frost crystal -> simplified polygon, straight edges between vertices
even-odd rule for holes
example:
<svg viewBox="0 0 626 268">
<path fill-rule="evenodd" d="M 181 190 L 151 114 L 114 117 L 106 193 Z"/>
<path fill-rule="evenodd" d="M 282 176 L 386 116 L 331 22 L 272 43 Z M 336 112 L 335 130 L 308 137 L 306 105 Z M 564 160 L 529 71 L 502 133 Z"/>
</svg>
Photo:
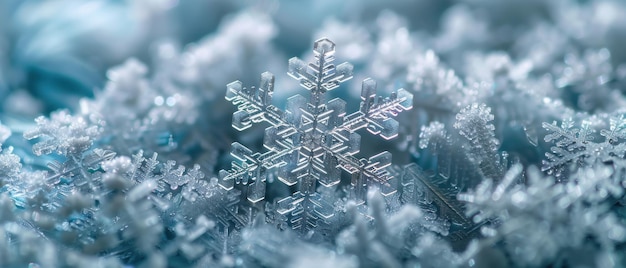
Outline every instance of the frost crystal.
<svg viewBox="0 0 626 268">
<path fill-rule="evenodd" d="M 500 183 L 496 184 L 490 179 L 484 181 L 471 192 L 459 195 L 459 199 L 468 203 L 467 213 L 476 223 L 488 219 L 496 219 L 494 226 L 482 226 L 481 231 L 488 238 L 482 246 L 486 247 L 502 241 L 506 245 L 504 249 L 516 263 L 522 266 L 542 266 L 555 259 L 562 261 L 571 260 L 577 252 L 586 252 L 588 258 L 582 260 L 586 266 L 599 266 L 609 258 L 616 258 L 616 244 L 626 241 L 626 228 L 620 223 L 615 214 L 602 210 L 588 210 L 587 204 L 598 203 L 597 195 L 579 193 L 594 193 L 606 180 L 607 172 L 602 169 L 588 169 L 574 175 L 575 180 L 562 184 L 555 183 L 554 178 L 544 178 L 536 168 L 527 171 L 527 185 L 514 183 L 523 174 L 521 165 L 514 165 L 507 173 Z"/>
<path fill-rule="evenodd" d="M 592 120 L 583 120 L 579 127 L 575 127 L 575 121 L 571 118 L 566 118 L 558 126 L 556 122 L 550 123 L 543 123 L 543 128 L 547 130 L 548 134 L 544 138 L 545 142 L 549 142 L 555 145 L 550 148 L 550 152 L 546 152 L 546 158 L 543 162 L 542 170 L 554 175 L 560 180 L 563 180 L 568 173 L 568 169 L 572 164 L 576 164 L 576 168 L 580 166 L 594 166 L 600 164 L 612 165 L 616 167 L 616 172 L 620 172 L 622 166 L 625 162 L 626 143 L 623 142 L 626 138 L 626 120 L 622 114 L 608 118 L 608 128 L 605 127 L 599 131 L 599 136 L 594 135 L 595 131 Z M 605 120 L 600 123 L 604 124 Z"/>
<path fill-rule="evenodd" d="M 42 140 L 38 142 L 33 146 L 33 150 L 36 155 L 49 154 L 53 152 L 63 155 L 81 154 L 90 147 L 101 132 L 101 128 L 96 125 L 88 125 L 84 118 L 70 115 L 68 111 L 60 111 L 52 114 L 50 119 L 43 117 L 36 118 L 38 128 L 24 133 L 24 137 L 27 139 L 41 138 Z"/>
<path fill-rule="evenodd" d="M 249 128 L 253 123 L 268 122 L 271 126 L 265 130 L 264 146 L 268 151 L 261 153 L 255 153 L 239 143 L 233 143 L 231 153 L 237 160 L 230 171 L 220 170 L 220 185 L 229 190 L 236 184 L 247 185 L 247 199 L 253 203 L 264 199 L 267 179 L 275 173 L 279 180 L 288 185 L 298 185 L 297 191 L 291 196 L 279 201 L 279 213 L 284 214 L 290 212 L 296 217 L 306 216 L 302 219 L 292 219 L 293 225 L 313 224 L 317 218 L 328 218 L 333 214 L 331 205 L 324 203 L 316 192 L 317 183 L 329 188 L 341 181 L 341 169 L 352 175 L 352 190 L 354 199 L 364 201 L 364 195 L 368 186 L 377 185 L 388 195 L 396 190 L 387 183 L 392 177 L 385 168 L 391 164 L 391 155 L 386 152 L 367 158 L 357 158 L 361 137 L 356 131 L 365 128 L 371 133 L 389 140 L 398 134 L 398 122 L 392 118 L 402 111 L 410 109 L 412 104 L 412 95 L 402 88 L 385 99 L 376 94 L 376 81 L 367 78 L 362 82 L 360 110 L 346 115 L 345 101 L 336 98 L 326 102 L 326 92 L 338 88 L 340 84 L 352 78 L 352 65 L 347 62 L 334 66 L 335 43 L 327 39 L 319 39 L 314 44 L 315 61 L 308 64 L 297 58 L 289 59 L 289 75 L 300 82 L 301 86 L 310 91 L 309 99 L 299 95 L 289 98 L 285 112 L 271 104 L 274 87 L 274 76 L 267 72 L 262 74 L 259 88 L 244 88 L 239 80 L 229 84 L 226 99 L 237 105 L 237 111 L 233 115 L 233 127 L 238 130 Z"/>
<path fill-rule="evenodd" d="M 473 104 L 463 109 L 456 115 L 456 120 L 454 127 L 459 130 L 459 133 L 469 141 L 471 154 L 473 159 L 481 170 L 484 176 L 492 178 L 499 178 L 502 174 L 505 163 L 498 153 L 499 143 L 494 134 L 495 127 L 491 122 L 495 118 L 491 113 L 491 109 L 483 105 Z"/>
</svg>

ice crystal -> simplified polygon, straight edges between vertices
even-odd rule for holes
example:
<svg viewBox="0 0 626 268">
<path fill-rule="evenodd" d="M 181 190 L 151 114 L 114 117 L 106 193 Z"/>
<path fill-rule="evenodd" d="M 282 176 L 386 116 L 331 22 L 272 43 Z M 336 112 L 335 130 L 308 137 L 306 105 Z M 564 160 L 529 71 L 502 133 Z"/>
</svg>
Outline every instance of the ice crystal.
<svg viewBox="0 0 626 268">
<path fill-rule="evenodd" d="M 604 128 L 599 131 L 599 136 L 594 134 L 596 131 L 591 120 L 582 120 L 579 127 L 574 126 L 576 124 L 572 118 L 565 118 L 559 126 L 556 122 L 550 123 L 544 123 L 543 126 L 549 133 L 544 137 L 545 142 L 554 143 L 549 152 L 546 152 L 546 159 L 543 163 L 542 169 L 553 175 L 562 181 L 572 168 L 577 169 L 578 167 L 593 166 L 605 164 L 614 166 L 617 173 L 621 168 L 621 166 L 624 162 L 624 140 L 626 137 L 626 120 L 622 114 L 611 116 L 608 120 L 608 128 Z"/>
<path fill-rule="evenodd" d="M 494 118 L 489 108 L 484 105 L 473 104 L 463 109 L 456 115 L 456 120 L 454 127 L 459 130 L 459 134 L 469 141 L 472 159 L 481 170 L 484 176 L 492 178 L 499 178 L 503 171 L 504 161 L 498 154 L 499 143 L 494 134 L 495 128 L 491 122 Z"/>
<path fill-rule="evenodd" d="M 33 150 L 36 155 L 49 154 L 53 152 L 63 155 L 69 155 L 80 154 L 89 148 L 102 130 L 96 125 L 88 125 L 86 121 L 81 117 L 71 115 L 66 111 L 61 111 L 53 114 L 50 119 L 43 117 L 39 117 L 36 121 L 39 128 L 24 133 L 24 138 L 29 139 L 41 138 L 41 140 L 34 145 Z"/>
<path fill-rule="evenodd" d="M 237 111 L 233 115 L 233 127 L 238 130 L 248 129 L 253 123 L 268 122 L 271 126 L 265 130 L 264 146 L 269 151 L 262 153 L 256 153 L 239 143 L 233 143 L 231 154 L 237 159 L 230 171 L 220 170 L 220 184 L 226 189 L 231 189 L 236 184 L 246 185 L 248 201 L 255 202 L 264 200 L 267 180 L 273 170 L 277 170 L 276 175 L 281 182 L 299 187 L 296 192 L 278 202 L 280 214 L 291 213 L 294 229 L 308 229 L 307 225 L 315 226 L 318 218 L 328 218 L 333 215 L 332 206 L 321 200 L 316 192 L 317 184 L 328 187 L 338 184 L 341 178 L 341 169 L 352 175 L 352 198 L 363 202 L 367 186 L 378 185 L 387 195 L 396 191 L 386 182 L 392 178 L 385 168 L 390 165 L 391 154 L 384 152 L 366 159 L 354 157 L 359 151 L 361 137 L 355 132 L 365 128 L 371 133 L 389 140 L 398 134 L 398 122 L 392 118 L 402 111 L 410 109 L 412 104 L 412 95 L 402 88 L 385 99 L 376 94 L 376 82 L 370 78 L 362 81 L 360 110 L 346 115 L 345 101 L 336 98 L 326 102 L 326 92 L 333 90 L 352 77 L 353 66 L 348 63 L 334 65 L 335 44 L 327 39 L 319 39 L 314 44 L 315 61 L 308 64 L 296 57 L 289 60 L 289 75 L 300 82 L 301 86 L 310 91 L 309 99 L 299 95 L 288 98 L 286 111 L 282 111 L 273 105 L 274 76 L 267 72 L 262 74 L 259 88 L 243 88 L 241 82 L 236 81 L 228 85 L 226 99 L 237 105 Z"/>
</svg>

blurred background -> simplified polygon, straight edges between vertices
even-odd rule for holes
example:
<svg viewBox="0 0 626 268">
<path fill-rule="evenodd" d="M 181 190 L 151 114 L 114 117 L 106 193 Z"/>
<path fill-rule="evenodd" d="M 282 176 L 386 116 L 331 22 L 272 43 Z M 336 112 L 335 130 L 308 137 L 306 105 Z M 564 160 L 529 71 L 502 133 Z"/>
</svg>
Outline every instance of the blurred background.
<svg viewBox="0 0 626 268">
<path fill-rule="evenodd" d="M 625 3 L 621 1 L 533 0 L 372 0 L 320 1 L 236 0 L 62 0 L 51 1 L 31 0 L 5 0 L 0 2 L 0 110 L 6 114 L 32 117 L 61 108 L 75 109 L 80 97 L 91 97 L 104 86 L 108 69 L 131 57 L 137 58 L 153 69 L 156 55 L 164 43 L 179 50 L 185 50 L 190 45 L 211 37 L 232 18 L 244 12 L 257 14 L 252 20 L 263 17 L 269 39 L 267 45 L 272 52 L 270 61 L 280 62 L 287 57 L 305 55 L 310 49 L 311 41 L 322 35 L 336 35 L 336 42 L 343 43 L 343 57 L 358 64 L 383 54 L 386 48 L 401 58 L 402 44 L 398 40 L 381 44 L 385 32 L 403 30 L 412 48 L 433 49 L 454 68 L 459 52 L 501 50 L 513 55 L 529 56 L 534 43 L 545 43 L 536 58 L 544 58 L 554 54 L 551 50 L 564 50 L 562 36 L 576 39 L 581 47 L 608 47 L 614 66 L 619 66 L 626 56 L 623 46 L 626 35 Z M 247 27 L 235 27 L 227 31 L 240 31 L 242 35 L 254 35 L 258 25 L 252 23 Z M 226 82 L 240 77 L 224 77 Z"/>
</svg>

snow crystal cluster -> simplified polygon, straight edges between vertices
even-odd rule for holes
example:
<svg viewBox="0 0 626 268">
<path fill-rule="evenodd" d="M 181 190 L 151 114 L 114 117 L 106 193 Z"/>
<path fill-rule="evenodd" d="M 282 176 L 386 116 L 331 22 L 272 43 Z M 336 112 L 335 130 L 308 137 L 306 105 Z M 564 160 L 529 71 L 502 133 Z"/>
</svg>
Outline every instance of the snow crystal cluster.
<svg viewBox="0 0 626 268">
<path fill-rule="evenodd" d="M 626 3 L 616 0 L 539 0 L 317 1 L 313 2 L 269 1 L 58 1 L 10 0 L 0 3 L 0 267 L 451 267 L 626 267 L 626 35 Z"/>
</svg>

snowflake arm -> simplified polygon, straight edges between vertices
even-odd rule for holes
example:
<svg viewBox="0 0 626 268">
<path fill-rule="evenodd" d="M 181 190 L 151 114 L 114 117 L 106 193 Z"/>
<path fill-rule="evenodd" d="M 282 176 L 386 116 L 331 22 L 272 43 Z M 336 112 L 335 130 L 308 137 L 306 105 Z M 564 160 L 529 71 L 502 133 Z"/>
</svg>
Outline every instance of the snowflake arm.
<svg viewBox="0 0 626 268">
<path fill-rule="evenodd" d="M 580 128 L 574 128 L 574 123 L 571 118 L 562 121 L 561 126 L 558 126 L 555 121 L 551 124 L 545 123 L 542 124 L 543 128 L 550 132 L 549 134 L 544 137 L 544 141 L 549 142 L 555 142 L 555 146 L 551 147 L 550 152 L 546 154 L 547 161 L 546 159 L 542 168 L 543 171 L 554 170 L 574 160 L 585 156 L 588 152 L 587 148 L 590 144 L 591 139 L 590 134 L 594 132 L 590 127 L 588 122 L 584 122 Z"/>
<path fill-rule="evenodd" d="M 362 85 L 360 110 L 351 114 L 346 116 L 343 124 L 337 129 L 344 129 L 353 132 L 366 127 L 369 132 L 375 135 L 379 135 L 383 138 L 388 140 L 394 138 L 398 135 L 399 123 L 391 117 L 397 116 L 400 112 L 411 109 L 413 101 L 413 95 L 404 89 L 400 89 L 392 93 L 390 97 L 384 98 L 376 94 L 376 82 L 372 79 L 368 78 L 363 81 Z"/>
<path fill-rule="evenodd" d="M 282 112 L 277 108 L 271 104 L 274 87 L 274 75 L 268 72 L 264 72 L 261 76 L 260 87 L 245 88 L 240 81 L 233 82 L 227 85 L 227 90 L 226 99 L 236 105 L 238 110 L 233 115 L 233 127 L 240 131 L 247 129 L 254 123 L 266 121 L 273 125 L 278 125 L 282 123 Z"/>
<path fill-rule="evenodd" d="M 296 57 L 289 59 L 289 69 L 288 74 L 300 82 L 300 86 L 312 92 L 312 98 L 318 97 L 325 93 L 338 87 L 342 83 L 352 78 L 353 66 L 349 63 L 345 62 L 336 66 L 333 65 L 335 50 L 335 44 L 331 41 L 325 38 L 316 41 L 313 49 L 315 58 L 315 62 L 307 64 L 303 61 Z"/>
</svg>

